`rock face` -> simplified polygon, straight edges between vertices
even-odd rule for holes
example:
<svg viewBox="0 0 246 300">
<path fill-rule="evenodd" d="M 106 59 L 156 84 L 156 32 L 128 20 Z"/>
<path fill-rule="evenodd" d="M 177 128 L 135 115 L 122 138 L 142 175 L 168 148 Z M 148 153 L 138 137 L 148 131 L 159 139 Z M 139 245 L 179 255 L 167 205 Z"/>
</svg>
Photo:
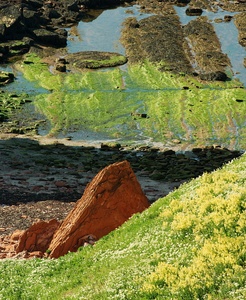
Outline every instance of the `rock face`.
<svg viewBox="0 0 246 300">
<path fill-rule="evenodd" d="M 54 219 L 47 222 L 43 221 L 36 222 L 26 230 L 18 230 L 14 231 L 11 235 L 0 238 L 0 259 L 7 258 L 20 258 L 43 257 L 45 252 L 48 248 L 54 234 L 58 227 L 60 223 Z"/>
<path fill-rule="evenodd" d="M 42 221 L 35 223 L 21 235 L 18 244 L 16 248 L 17 253 L 21 252 L 25 250 L 29 252 L 38 251 L 45 252 L 48 248 L 54 234 L 54 233 L 57 229 L 60 223 L 56 220 L 54 219 L 47 222 L 43 221 Z"/>
<path fill-rule="evenodd" d="M 73 252 L 90 240 L 99 239 L 121 225 L 135 213 L 144 211 L 149 205 L 148 200 L 144 194 L 128 161 L 122 161 L 108 166 L 98 173 L 87 187 L 83 195 L 74 208 L 63 222 L 55 234 L 49 248 L 51 258 L 57 258 L 69 252 Z"/>
</svg>

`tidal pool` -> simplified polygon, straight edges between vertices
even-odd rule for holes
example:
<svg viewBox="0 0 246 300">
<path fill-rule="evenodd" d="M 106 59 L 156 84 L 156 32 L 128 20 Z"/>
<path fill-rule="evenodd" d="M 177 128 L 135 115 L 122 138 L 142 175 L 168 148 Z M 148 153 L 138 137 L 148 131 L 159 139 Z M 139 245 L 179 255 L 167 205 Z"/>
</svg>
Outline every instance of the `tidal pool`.
<svg viewBox="0 0 246 300">
<path fill-rule="evenodd" d="M 52 74 L 48 68 L 36 57 L 32 55 L 26 57 L 35 64 L 27 64 L 21 63 L 16 66 L 17 82 L 17 89 L 24 85 L 33 95 L 33 114 L 42 114 L 47 121 L 39 127 L 39 134 L 54 136 L 61 138 L 68 137 L 73 140 L 80 140 L 90 142 L 118 141 L 123 144 L 161 145 L 171 147 L 179 143 L 180 149 L 216 144 L 233 149 L 242 150 L 246 149 L 246 92 L 241 83 L 246 84 L 241 59 L 245 54 L 240 47 L 225 43 L 226 39 L 222 42 L 222 32 L 228 32 L 232 29 L 232 35 L 235 35 L 235 27 L 231 21 L 230 24 L 220 23 L 225 26 L 230 26 L 228 30 L 222 30 L 219 23 L 214 24 L 222 45 L 222 49 L 230 56 L 240 56 L 239 60 L 231 58 L 236 80 L 206 84 L 202 84 L 192 77 L 159 72 L 156 67 L 147 62 L 139 66 L 125 66 L 93 71 L 86 71 L 79 73 Z M 68 53 L 88 50 L 109 51 L 118 52 L 124 55 L 124 49 L 119 41 L 121 25 L 125 18 L 129 17 L 143 18 L 148 16 L 140 13 L 137 6 L 124 7 L 103 11 L 96 11 L 96 16 L 80 22 L 78 26 L 68 29 L 70 37 L 67 48 Z M 178 9 L 178 14 L 183 22 L 188 21 L 183 17 L 184 10 Z M 16 85 L 14 82 L 8 89 Z"/>
<path fill-rule="evenodd" d="M 20 67 L 28 80 L 34 80 L 43 88 L 50 90 L 49 94 L 40 94 L 36 97 L 35 104 L 36 111 L 46 116 L 49 125 L 40 127 L 40 134 L 47 134 L 60 137 L 69 137 L 73 139 L 85 140 L 89 142 L 110 140 L 114 139 L 122 143 L 154 144 L 161 143 L 167 146 L 171 146 L 173 141 L 179 140 L 181 148 L 186 149 L 191 146 L 218 144 L 234 149 L 245 149 L 246 133 L 245 127 L 246 97 L 245 89 L 240 88 L 240 84 L 236 81 L 229 81 L 225 83 L 215 82 L 209 85 L 203 85 L 191 77 L 162 73 L 149 63 L 139 66 L 129 66 L 126 71 L 116 68 L 109 69 L 102 71 L 73 74 L 63 74 L 55 75 L 49 72 L 48 67 L 43 64 L 36 58 L 30 57 L 30 59 L 36 59 L 34 64 L 24 64 Z M 189 85 L 189 89 L 183 88 Z"/>
</svg>

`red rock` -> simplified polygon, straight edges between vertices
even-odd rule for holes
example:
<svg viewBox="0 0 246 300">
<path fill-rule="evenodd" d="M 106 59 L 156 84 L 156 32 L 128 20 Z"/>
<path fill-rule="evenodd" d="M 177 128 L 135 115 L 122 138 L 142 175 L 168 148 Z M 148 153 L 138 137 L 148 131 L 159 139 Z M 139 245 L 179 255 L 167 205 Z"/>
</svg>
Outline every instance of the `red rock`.
<svg viewBox="0 0 246 300">
<path fill-rule="evenodd" d="M 0 237 L 0 259 L 8 258 L 12 257 L 17 254 L 16 253 L 15 249 L 19 239 L 21 235 L 24 231 L 20 230 L 15 230 L 11 235 L 7 236 Z"/>
<path fill-rule="evenodd" d="M 37 251 L 45 252 L 47 250 L 50 243 L 55 232 L 60 224 L 58 221 L 53 219 L 47 222 L 43 221 L 40 221 L 35 223 L 22 233 L 22 234 L 19 239 L 18 245 L 16 247 L 16 253 L 23 252 L 21 251 L 26 251 L 30 252 Z"/>
<path fill-rule="evenodd" d="M 44 255 L 44 253 L 40 251 L 36 251 L 28 253 L 28 258 L 42 258 Z"/>
<path fill-rule="evenodd" d="M 20 237 L 24 232 L 24 230 L 16 230 L 11 234 L 10 239 L 13 241 L 17 241 L 21 238 Z"/>
<path fill-rule="evenodd" d="M 56 232 L 49 247 L 50 252 L 50 257 L 55 258 L 64 255 L 70 251 L 74 252 L 81 246 L 85 244 L 85 237 L 90 235 L 97 239 L 102 237 L 121 225 L 135 213 L 144 211 L 149 205 L 148 199 L 144 194 L 138 181 L 130 165 L 127 161 L 116 163 L 105 168 L 96 175 L 92 181 L 87 187 L 81 199 L 76 204 L 74 208 L 68 215 Z"/>
</svg>

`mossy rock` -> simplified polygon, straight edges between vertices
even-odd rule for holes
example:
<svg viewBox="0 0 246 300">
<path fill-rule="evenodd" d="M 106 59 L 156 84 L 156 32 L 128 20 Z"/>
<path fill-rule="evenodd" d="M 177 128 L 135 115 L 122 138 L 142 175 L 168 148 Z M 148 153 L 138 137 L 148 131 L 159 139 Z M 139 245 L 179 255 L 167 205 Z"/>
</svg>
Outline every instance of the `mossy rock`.
<svg viewBox="0 0 246 300">
<path fill-rule="evenodd" d="M 3 85 L 14 81 L 14 75 L 13 73 L 1 71 L 0 74 L 0 85 Z"/>
<path fill-rule="evenodd" d="M 83 52 L 73 53 L 66 56 L 66 60 L 70 65 L 71 66 L 76 68 L 77 69 L 95 69 L 107 67 L 113 67 L 124 64 L 127 62 L 127 58 L 121 54 L 109 52 L 90 51 L 87 51 Z"/>
</svg>

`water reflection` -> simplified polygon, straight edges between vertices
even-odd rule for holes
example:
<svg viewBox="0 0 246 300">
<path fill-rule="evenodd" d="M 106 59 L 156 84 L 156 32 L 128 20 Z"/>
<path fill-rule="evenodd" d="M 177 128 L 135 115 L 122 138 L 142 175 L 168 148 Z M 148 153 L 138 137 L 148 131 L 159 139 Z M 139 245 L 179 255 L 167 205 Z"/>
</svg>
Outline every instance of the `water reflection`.
<svg viewBox="0 0 246 300">
<path fill-rule="evenodd" d="M 129 17 L 136 17 L 138 20 L 150 16 L 150 14 L 144 14 L 139 12 L 139 6 L 135 6 L 129 7 L 120 7 L 112 9 L 108 9 L 103 11 L 99 9 L 98 13 L 94 14 L 94 19 L 87 18 L 83 20 L 75 27 L 68 29 L 69 37 L 67 48 L 68 53 L 74 53 L 82 51 L 100 51 L 117 52 L 121 54 L 125 54 L 125 50 L 120 41 L 121 27 L 124 20 Z"/>
<path fill-rule="evenodd" d="M 246 122 L 245 118 L 246 104 L 246 96 L 243 89 L 236 88 L 214 89 L 204 87 L 188 89 L 182 89 L 182 81 L 180 77 L 174 78 L 170 75 L 160 78 L 160 73 L 150 78 L 149 73 L 139 69 L 130 68 L 124 75 L 125 79 L 125 88 L 115 89 L 115 86 L 119 86 L 120 78 L 115 69 L 107 72 L 86 73 L 74 82 L 72 74 L 62 82 L 63 89 L 40 99 L 35 103 L 38 111 L 46 115 L 50 122 L 49 126 L 42 128 L 42 134 L 51 134 L 56 136 L 89 141 L 94 138 L 98 141 L 114 139 L 123 143 L 143 143 L 154 144 L 159 142 L 165 145 L 169 145 L 170 141 L 174 139 L 182 141 L 182 147 L 209 145 L 216 143 L 231 149 L 245 149 Z M 97 78 L 92 77 L 92 74 L 97 74 Z M 141 77 L 138 76 L 141 71 Z"/>
</svg>

